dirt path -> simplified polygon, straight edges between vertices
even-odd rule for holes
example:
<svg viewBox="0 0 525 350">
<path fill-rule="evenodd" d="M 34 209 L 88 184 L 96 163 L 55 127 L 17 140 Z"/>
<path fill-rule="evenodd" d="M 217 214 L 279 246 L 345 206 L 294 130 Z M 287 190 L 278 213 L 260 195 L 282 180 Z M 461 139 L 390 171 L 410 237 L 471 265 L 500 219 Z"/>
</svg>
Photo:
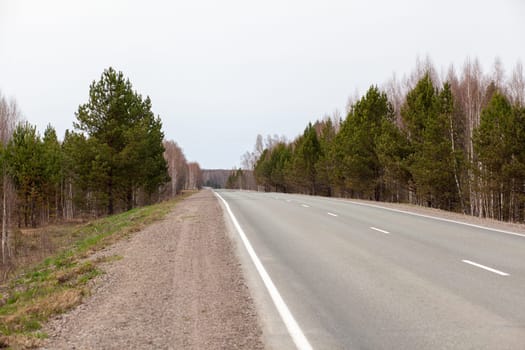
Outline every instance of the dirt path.
<svg viewBox="0 0 525 350">
<path fill-rule="evenodd" d="M 254 306 L 227 233 L 221 208 L 212 191 L 202 191 L 177 205 L 175 209 L 164 221 L 157 223 L 134 235 L 129 240 L 120 242 L 102 253 L 106 255 L 116 255 L 124 257 L 105 266 L 106 273 L 98 280 L 92 296 L 76 309 L 52 321 L 45 330 L 51 336 L 45 345 L 45 349 L 262 349 L 261 333 Z"/>
</svg>

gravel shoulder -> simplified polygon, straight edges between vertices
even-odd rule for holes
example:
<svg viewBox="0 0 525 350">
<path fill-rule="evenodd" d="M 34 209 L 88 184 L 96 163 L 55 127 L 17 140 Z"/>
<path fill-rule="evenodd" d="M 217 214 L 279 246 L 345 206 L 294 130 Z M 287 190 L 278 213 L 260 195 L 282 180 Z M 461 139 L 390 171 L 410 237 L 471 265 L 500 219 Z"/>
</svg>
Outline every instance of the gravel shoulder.
<svg viewBox="0 0 525 350">
<path fill-rule="evenodd" d="M 52 320 L 44 330 L 50 336 L 44 345 L 45 349 L 263 349 L 262 334 L 254 304 L 245 281 L 228 232 L 220 205 L 211 191 L 204 190 L 183 201 L 162 221 L 154 224 L 98 254 L 120 258 L 104 266 L 105 273 L 94 281 L 92 296 L 77 308 Z"/>
</svg>

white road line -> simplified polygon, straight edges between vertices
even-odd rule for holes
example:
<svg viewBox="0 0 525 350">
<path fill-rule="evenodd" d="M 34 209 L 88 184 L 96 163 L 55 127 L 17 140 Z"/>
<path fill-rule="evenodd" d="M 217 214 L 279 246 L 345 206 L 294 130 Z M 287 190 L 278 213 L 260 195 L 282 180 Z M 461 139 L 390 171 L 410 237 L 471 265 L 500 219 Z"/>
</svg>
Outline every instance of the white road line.
<svg viewBox="0 0 525 350">
<path fill-rule="evenodd" d="M 309 208 L 310 206 L 305 204 L 301 204 L 302 207 Z"/>
<path fill-rule="evenodd" d="M 384 233 L 385 234 L 390 234 L 390 232 L 374 227 L 370 227 L 370 229 L 380 232 Z"/>
<path fill-rule="evenodd" d="M 408 211 L 390 208 L 377 205 L 352 201 L 340 200 L 343 202 L 349 203 L 361 206 L 377 208 L 389 211 L 407 214 L 409 215 L 421 217 L 446 222 L 477 228 L 505 234 L 514 236 L 525 237 L 525 234 L 504 230 L 493 228 L 488 227 L 480 225 L 466 223 L 460 221 L 442 218 L 429 215 L 421 214 Z"/>
<path fill-rule="evenodd" d="M 337 217 L 339 215 L 330 212 L 326 213 L 331 216 Z"/>
<path fill-rule="evenodd" d="M 480 268 L 497 274 L 503 276 L 509 276 L 510 274 L 494 269 L 474 262 L 469 260 L 462 260 L 462 262 L 475 266 Z"/>
<path fill-rule="evenodd" d="M 292 202 L 292 200 L 291 199 L 287 199 L 286 202 Z"/>
<path fill-rule="evenodd" d="M 296 346 L 300 350 L 312 350 L 312 347 L 296 321 L 285 303 L 273 282 L 255 252 L 247 237 L 226 201 L 218 193 L 214 192 L 214 193 L 223 203 L 241 239 L 270 295 Z"/>
</svg>

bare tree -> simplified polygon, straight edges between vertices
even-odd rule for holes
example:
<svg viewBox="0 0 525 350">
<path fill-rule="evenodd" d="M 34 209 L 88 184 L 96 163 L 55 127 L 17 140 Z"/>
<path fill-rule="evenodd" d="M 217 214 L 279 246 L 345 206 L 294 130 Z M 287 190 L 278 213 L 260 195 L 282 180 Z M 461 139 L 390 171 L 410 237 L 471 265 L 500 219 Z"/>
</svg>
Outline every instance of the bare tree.
<svg viewBox="0 0 525 350">
<path fill-rule="evenodd" d="M 479 169 L 481 165 L 477 160 L 474 150 L 473 141 L 474 130 L 479 126 L 481 113 L 488 83 L 484 77 L 480 63 L 476 58 L 473 62 L 469 57 L 464 64 L 459 87 L 460 92 L 457 96 L 460 100 L 465 119 L 465 130 L 466 152 L 469 163 L 475 166 Z M 474 215 L 483 216 L 484 212 L 483 198 L 480 194 L 478 190 L 480 186 L 478 179 L 475 175 L 473 169 L 470 169 L 468 179 L 470 214 Z"/>
<path fill-rule="evenodd" d="M 347 115 L 351 112 L 354 105 L 354 104 L 360 100 L 360 96 L 357 87 L 354 91 L 354 93 L 348 97 L 347 102 L 345 108 L 346 115 Z"/>
<path fill-rule="evenodd" d="M 512 72 L 509 83 L 508 82 L 509 88 L 509 96 L 512 103 L 520 107 L 525 107 L 525 79 L 522 62 L 518 61 L 515 66 Z"/>
<path fill-rule="evenodd" d="M 163 143 L 165 149 L 164 156 L 167 162 L 168 168 L 168 172 L 171 179 L 168 184 L 169 196 L 173 197 L 179 193 L 183 189 L 186 184 L 188 169 L 188 165 L 184 154 L 182 150 L 176 142 L 170 140 Z"/>
<path fill-rule="evenodd" d="M 396 118 L 396 123 L 400 128 L 402 124 L 401 112 L 400 112 L 407 92 L 403 90 L 401 85 L 397 79 L 395 72 L 390 79 L 384 84 L 383 89 L 386 93 L 388 97 L 388 99 L 391 104 L 393 108 L 394 114 Z"/>
<path fill-rule="evenodd" d="M 203 180 L 202 171 L 199 164 L 196 162 L 190 162 L 192 163 L 188 163 L 188 172 L 187 189 L 195 190 L 196 189 L 201 189 L 203 184 Z"/>
<path fill-rule="evenodd" d="M 332 120 L 332 124 L 336 133 L 339 131 L 342 121 L 342 114 L 340 110 L 339 109 L 335 109 L 332 113 L 331 117 L 328 117 Z"/>
<path fill-rule="evenodd" d="M 495 86 L 501 93 L 505 93 L 505 73 L 503 65 L 500 58 L 496 57 L 493 64 L 492 76 L 491 79 Z"/>
<path fill-rule="evenodd" d="M 255 157 L 258 159 L 264 151 L 263 138 L 261 134 L 258 134 L 256 138 L 256 142 L 254 148 Z"/>
<path fill-rule="evenodd" d="M 11 239 L 9 218 L 11 217 L 12 205 L 15 201 L 16 195 L 12 182 L 8 175 L 6 165 L 2 164 L 2 236 L 1 240 L 2 250 L 2 261 L 4 265 L 7 261 L 7 258 L 12 256 L 11 247 Z M 11 137 L 15 128 L 16 123 L 20 118 L 20 112 L 15 100 L 8 101 L 0 92 L 0 141 L 3 148 L 5 148 Z"/>
<path fill-rule="evenodd" d="M 253 169 L 256 162 L 255 153 L 253 152 L 246 151 L 241 157 L 241 169 L 246 170 L 248 170 Z"/>
</svg>

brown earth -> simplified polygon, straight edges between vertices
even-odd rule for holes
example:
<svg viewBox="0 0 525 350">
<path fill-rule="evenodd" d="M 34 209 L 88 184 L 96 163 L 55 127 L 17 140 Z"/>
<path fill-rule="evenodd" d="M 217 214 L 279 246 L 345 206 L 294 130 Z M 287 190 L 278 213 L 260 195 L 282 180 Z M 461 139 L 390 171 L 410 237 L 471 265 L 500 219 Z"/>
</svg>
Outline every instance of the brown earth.
<svg viewBox="0 0 525 350">
<path fill-rule="evenodd" d="M 94 281 L 93 295 L 76 309 L 51 321 L 44 330 L 50 337 L 44 344 L 44 349 L 263 349 L 261 330 L 252 299 L 244 279 L 225 225 L 222 209 L 211 191 L 204 190 L 181 202 L 167 218 L 135 234 L 129 239 L 118 243 L 96 255 L 123 257 L 104 266 L 105 273 Z"/>
</svg>

